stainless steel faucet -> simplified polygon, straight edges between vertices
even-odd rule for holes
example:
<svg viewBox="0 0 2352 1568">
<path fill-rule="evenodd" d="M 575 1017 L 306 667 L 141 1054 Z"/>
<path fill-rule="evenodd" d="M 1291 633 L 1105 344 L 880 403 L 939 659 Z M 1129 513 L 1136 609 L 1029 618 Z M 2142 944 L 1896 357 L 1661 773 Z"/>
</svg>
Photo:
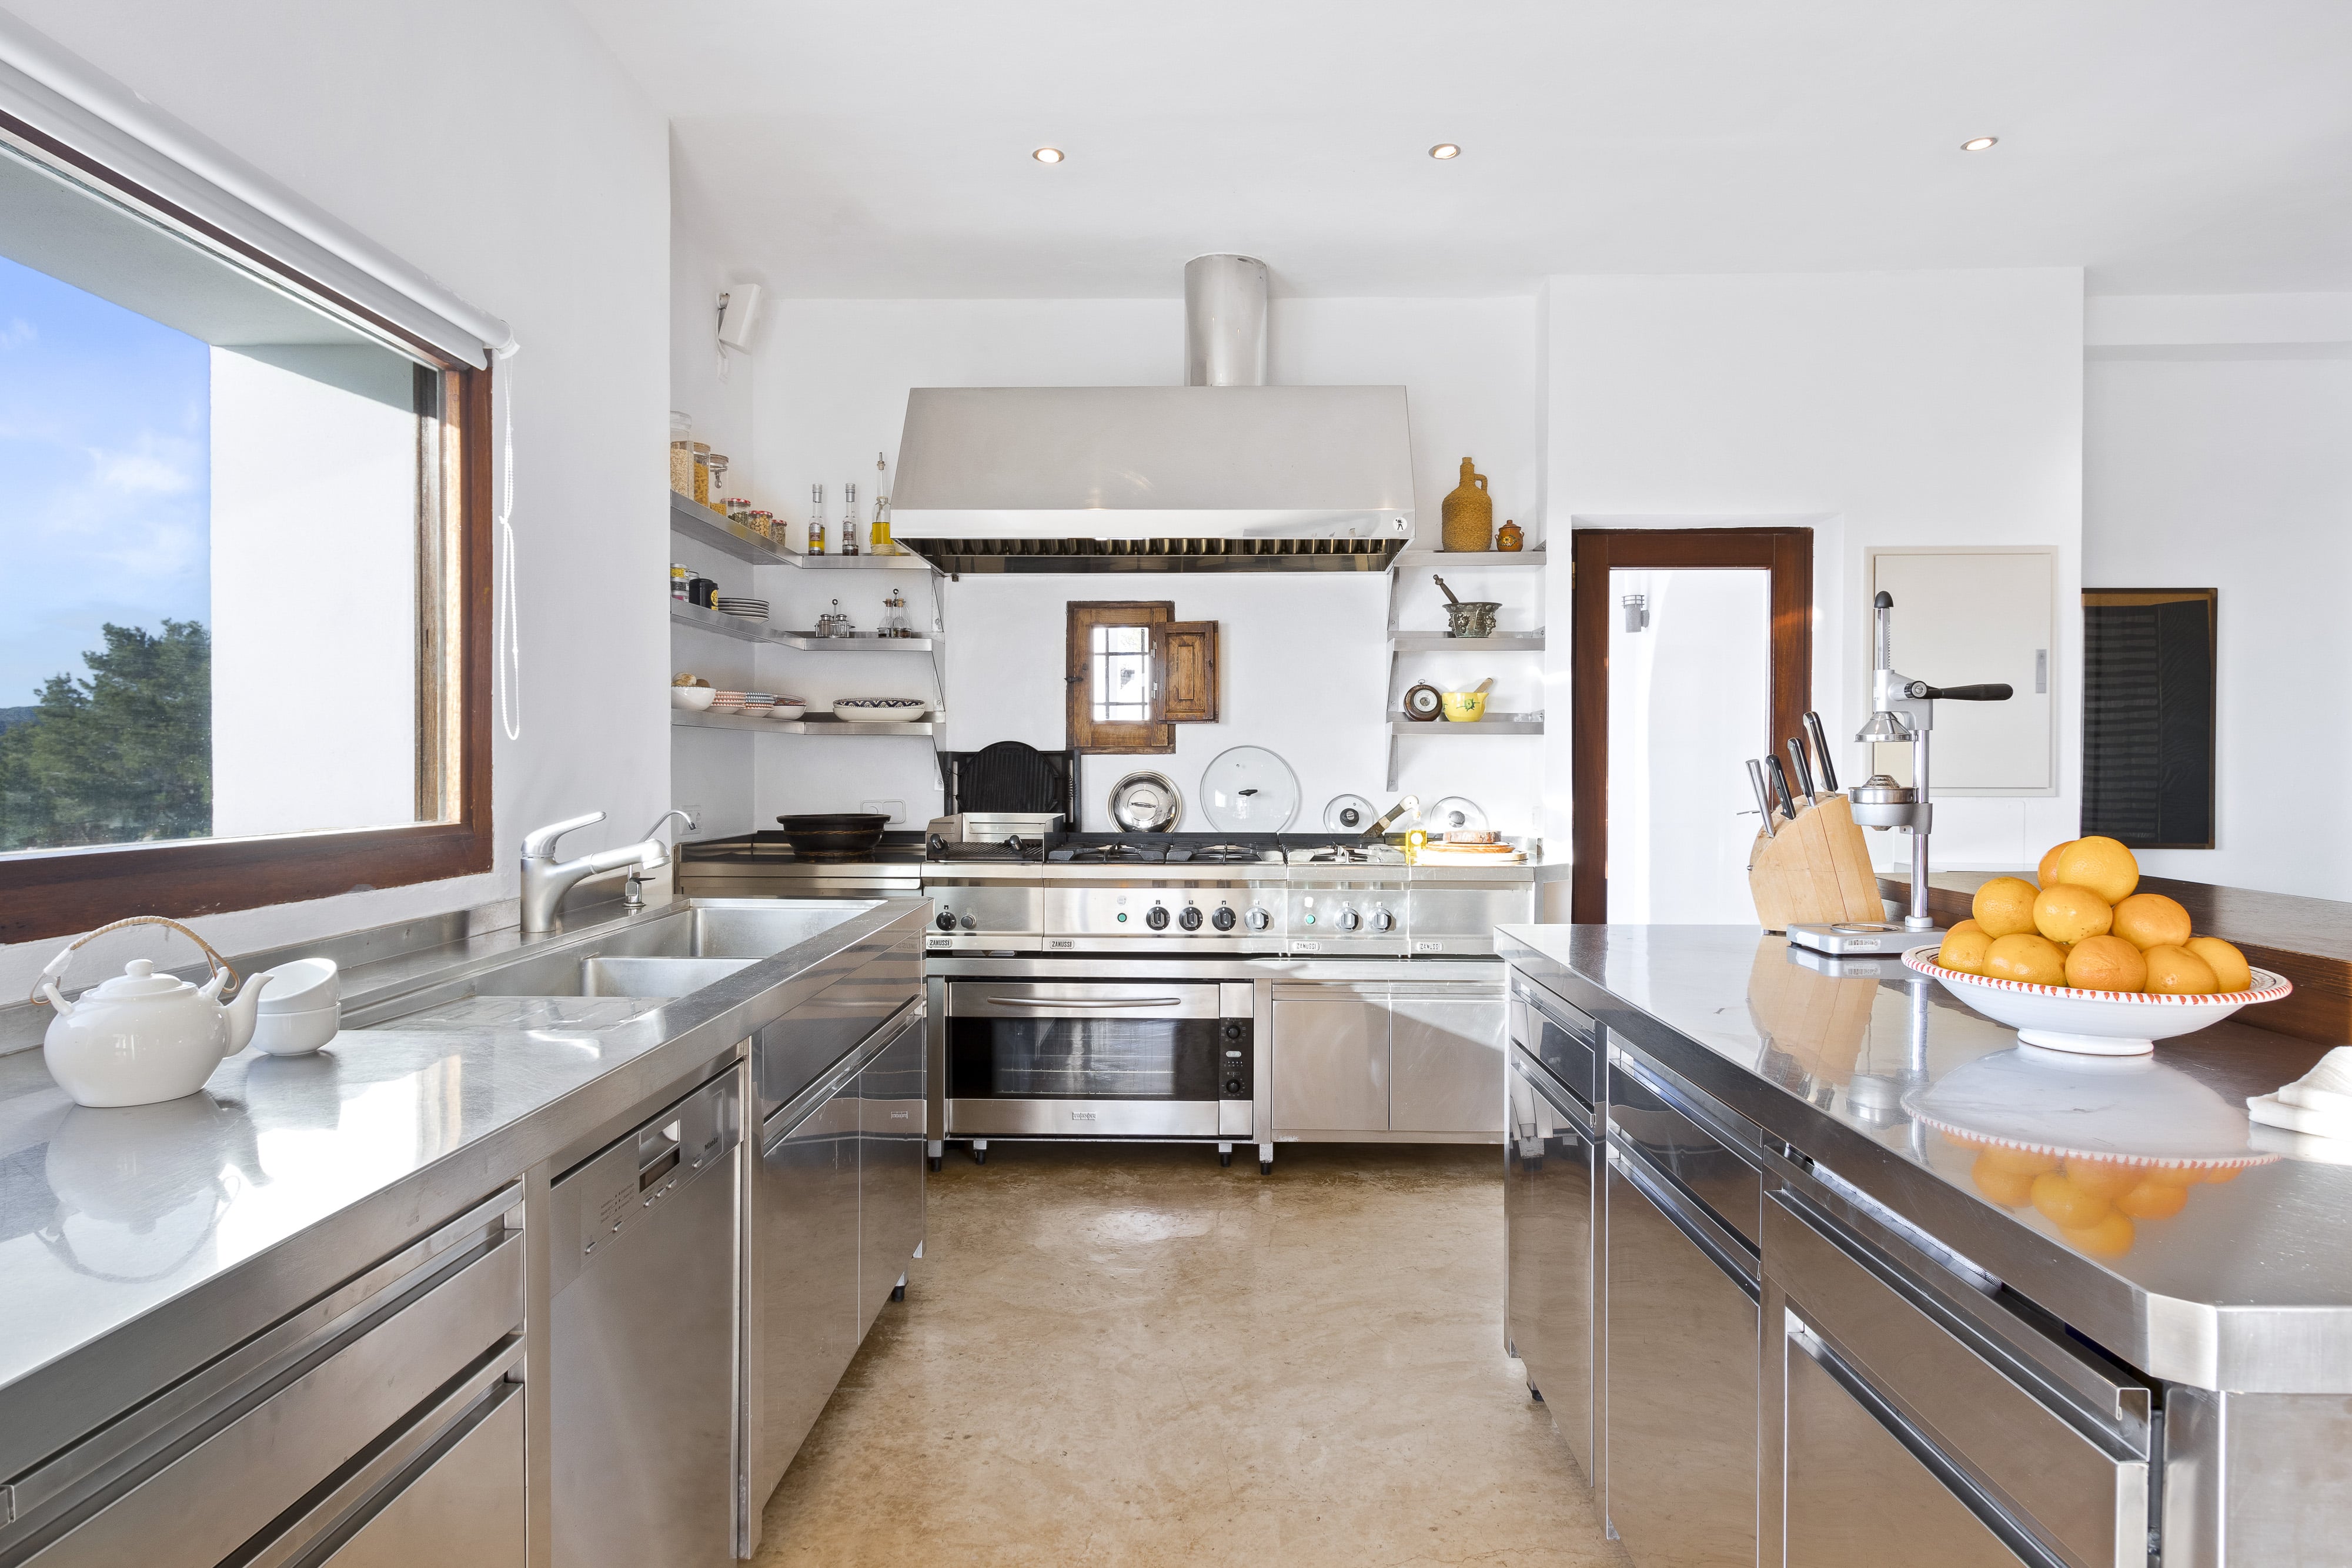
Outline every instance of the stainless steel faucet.
<svg viewBox="0 0 2352 1568">
<path fill-rule="evenodd" d="M 696 827 L 693 818 L 675 810 L 657 821 L 643 841 L 564 862 L 554 860 L 554 843 L 564 833 L 604 821 L 606 813 L 600 811 L 538 828 L 524 835 L 521 851 L 521 926 L 526 933 L 545 933 L 554 928 L 556 912 L 567 892 L 582 883 L 625 873 L 656 870 L 669 862 L 669 850 L 656 834 L 672 815 L 685 817 L 688 831 Z"/>
</svg>

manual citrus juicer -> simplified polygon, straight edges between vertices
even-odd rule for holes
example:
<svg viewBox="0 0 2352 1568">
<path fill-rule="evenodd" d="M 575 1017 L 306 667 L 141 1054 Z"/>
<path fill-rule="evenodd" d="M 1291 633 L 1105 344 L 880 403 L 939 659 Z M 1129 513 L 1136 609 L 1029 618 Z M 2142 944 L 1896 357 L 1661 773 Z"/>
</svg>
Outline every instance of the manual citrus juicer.
<svg viewBox="0 0 2352 1568">
<path fill-rule="evenodd" d="M 1864 744 L 1911 743 L 1913 783 L 1905 787 L 1885 774 L 1874 774 L 1847 793 L 1853 822 L 1865 828 L 1906 830 L 1912 836 L 1910 908 L 1899 925 L 1851 921 L 1826 925 L 1791 923 L 1786 929 L 1789 940 L 1824 953 L 1882 952 L 1885 936 L 1896 931 L 1922 936 L 1937 933 L 1927 903 L 1932 806 L 1929 792 L 1930 738 L 1936 701 L 2006 701 L 2014 695 L 2011 685 L 1997 683 L 1939 688 L 1899 673 L 1893 667 L 1891 622 L 1892 595 L 1881 591 L 1874 599 L 1874 712 L 1854 739 Z"/>
</svg>

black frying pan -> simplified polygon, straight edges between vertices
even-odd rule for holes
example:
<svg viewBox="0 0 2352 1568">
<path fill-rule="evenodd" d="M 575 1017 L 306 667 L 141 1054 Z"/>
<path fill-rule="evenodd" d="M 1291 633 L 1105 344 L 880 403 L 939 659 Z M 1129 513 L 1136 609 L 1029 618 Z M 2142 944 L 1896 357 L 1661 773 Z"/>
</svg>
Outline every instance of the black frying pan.
<svg viewBox="0 0 2352 1568">
<path fill-rule="evenodd" d="M 782 815 L 777 819 L 786 841 L 798 858 L 812 862 L 842 862 L 858 860 L 869 854 L 878 843 L 889 820 L 887 815 L 872 813 Z"/>
</svg>

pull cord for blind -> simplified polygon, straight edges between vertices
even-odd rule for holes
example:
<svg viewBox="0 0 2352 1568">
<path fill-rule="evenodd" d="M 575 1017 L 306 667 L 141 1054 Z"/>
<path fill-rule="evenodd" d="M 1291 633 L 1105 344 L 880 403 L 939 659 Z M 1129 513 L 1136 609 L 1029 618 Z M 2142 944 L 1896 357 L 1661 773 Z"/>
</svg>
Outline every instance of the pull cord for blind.
<svg viewBox="0 0 2352 1568">
<path fill-rule="evenodd" d="M 494 351 L 494 364 L 499 368 L 492 389 L 502 403 L 500 496 L 496 510 L 497 541 L 503 558 L 494 572 L 494 674 L 501 727 L 509 740 L 518 740 L 521 732 L 520 686 L 520 661 L 518 629 L 519 607 L 515 536 L 511 523 L 514 492 L 513 394 L 512 361 L 520 346 L 510 340 Z"/>
</svg>

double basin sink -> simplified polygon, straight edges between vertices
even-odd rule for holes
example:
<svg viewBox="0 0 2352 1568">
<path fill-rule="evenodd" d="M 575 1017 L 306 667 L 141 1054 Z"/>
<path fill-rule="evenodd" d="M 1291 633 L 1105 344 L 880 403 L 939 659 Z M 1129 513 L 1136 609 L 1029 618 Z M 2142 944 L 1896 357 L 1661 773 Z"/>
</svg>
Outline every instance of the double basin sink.
<svg viewBox="0 0 2352 1568">
<path fill-rule="evenodd" d="M 643 1001 L 645 1008 L 604 1007 L 584 1011 L 579 1021 L 619 1021 L 664 1001 L 699 991 L 873 907 L 868 901 L 831 900 L 814 903 L 692 904 L 567 941 L 560 936 L 469 973 L 447 978 L 369 1008 L 345 1027 L 407 1026 L 423 1021 L 480 1022 L 499 1005 L 483 998 L 522 998 L 548 1001 L 612 999 Z"/>
</svg>

